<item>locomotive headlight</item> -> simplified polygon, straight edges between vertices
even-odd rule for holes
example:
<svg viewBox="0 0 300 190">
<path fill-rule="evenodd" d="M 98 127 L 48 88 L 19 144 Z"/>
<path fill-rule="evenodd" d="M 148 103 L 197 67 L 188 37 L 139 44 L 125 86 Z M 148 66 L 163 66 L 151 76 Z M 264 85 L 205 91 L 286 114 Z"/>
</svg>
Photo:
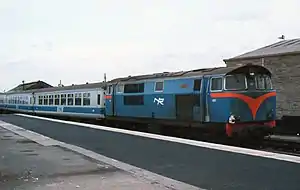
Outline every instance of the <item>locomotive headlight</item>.
<svg viewBox="0 0 300 190">
<path fill-rule="evenodd" d="M 230 124 L 234 124 L 236 121 L 236 117 L 233 115 L 231 115 L 228 120 L 228 121 Z"/>
<path fill-rule="evenodd" d="M 270 110 L 268 114 L 267 115 L 268 120 L 269 119 L 273 118 L 274 115 L 273 110 L 274 109 Z"/>
</svg>

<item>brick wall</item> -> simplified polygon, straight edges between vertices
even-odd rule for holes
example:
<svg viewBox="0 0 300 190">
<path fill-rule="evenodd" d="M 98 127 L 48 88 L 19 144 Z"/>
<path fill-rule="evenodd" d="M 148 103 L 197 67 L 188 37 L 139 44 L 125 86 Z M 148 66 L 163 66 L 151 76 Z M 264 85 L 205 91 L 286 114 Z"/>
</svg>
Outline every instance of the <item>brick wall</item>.
<svg viewBox="0 0 300 190">
<path fill-rule="evenodd" d="M 264 58 L 264 66 L 271 70 L 273 75 L 272 79 L 273 85 L 277 91 L 277 116 L 279 120 L 283 115 L 294 116 L 300 116 L 300 55 L 285 55 L 287 56 L 269 57 Z M 239 60 L 229 60 L 224 62 L 229 66 L 240 64 L 245 64 L 249 63 L 262 65 L 262 58 L 257 59 Z"/>
</svg>

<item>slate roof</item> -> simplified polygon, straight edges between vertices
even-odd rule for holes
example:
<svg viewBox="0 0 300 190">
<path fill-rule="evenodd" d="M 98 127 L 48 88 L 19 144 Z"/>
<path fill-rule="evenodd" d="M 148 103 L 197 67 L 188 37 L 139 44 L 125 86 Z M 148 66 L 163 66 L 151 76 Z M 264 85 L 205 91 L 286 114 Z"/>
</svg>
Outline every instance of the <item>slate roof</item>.
<svg viewBox="0 0 300 190">
<path fill-rule="evenodd" d="M 52 86 L 42 81 L 37 81 L 33 82 L 21 84 L 14 88 L 8 91 L 9 93 L 12 92 L 18 92 L 30 90 L 35 89 L 45 88 L 52 87 Z"/>
<path fill-rule="evenodd" d="M 105 86 L 104 82 L 96 82 L 98 83 L 94 83 L 78 84 L 65 86 L 59 87 L 50 87 L 38 89 L 34 89 L 26 90 L 26 93 L 35 92 L 35 93 L 42 92 L 62 91 L 68 90 L 81 89 L 98 88 L 103 88 Z M 8 94 L 13 94 L 18 92 L 8 92 Z"/>
<path fill-rule="evenodd" d="M 283 40 L 273 44 L 257 49 L 229 59 L 225 59 L 224 61 L 237 60 L 241 59 L 256 58 L 266 57 L 283 55 L 296 54 L 300 54 L 300 39 L 292 39 L 290 40 Z"/>
</svg>

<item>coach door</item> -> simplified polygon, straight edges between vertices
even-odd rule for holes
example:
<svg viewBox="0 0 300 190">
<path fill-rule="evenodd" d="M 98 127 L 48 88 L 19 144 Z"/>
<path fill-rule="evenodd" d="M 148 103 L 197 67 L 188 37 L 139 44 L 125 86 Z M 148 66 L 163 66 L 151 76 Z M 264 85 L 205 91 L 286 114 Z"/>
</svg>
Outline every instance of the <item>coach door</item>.
<svg viewBox="0 0 300 190">
<path fill-rule="evenodd" d="M 194 80 L 193 89 L 193 93 L 191 94 L 179 94 L 175 96 L 176 100 L 176 116 L 178 120 L 191 121 L 201 121 L 201 108 L 200 103 L 201 97 L 200 93 L 201 85 L 201 79 L 196 79 Z M 188 87 L 187 85 L 183 85 L 182 88 Z"/>
<path fill-rule="evenodd" d="M 216 98 L 211 97 L 211 94 L 214 93 L 222 92 L 223 88 L 223 77 L 221 77 L 217 76 L 219 77 L 214 77 L 210 78 L 209 83 L 209 85 L 207 89 L 207 93 L 206 100 L 207 108 L 206 112 L 205 121 L 210 122 L 215 122 L 219 120 L 220 117 L 221 119 L 220 111 L 220 104 L 218 104 L 218 102 Z"/>
<path fill-rule="evenodd" d="M 201 102 L 202 98 L 202 89 L 201 91 L 202 83 L 202 79 L 200 78 L 194 80 L 193 93 L 194 97 L 192 98 L 194 99 L 193 106 L 193 120 L 198 121 L 203 121 L 203 106 Z"/>
<path fill-rule="evenodd" d="M 31 97 L 30 98 L 30 102 L 31 110 L 34 114 L 35 111 L 34 108 L 36 100 L 35 92 L 34 94 L 33 92 Z"/>
<path fill-rule="evenodd" d="M 114 104 L 113 93 L 114 95 L 113 88 L 114 90 L 113 85 L 109 85 L 107 91 L 106 90 L 105 101 L 106 115 L 109 116 L 113 116 L 114 114 Z"/>
</svg>

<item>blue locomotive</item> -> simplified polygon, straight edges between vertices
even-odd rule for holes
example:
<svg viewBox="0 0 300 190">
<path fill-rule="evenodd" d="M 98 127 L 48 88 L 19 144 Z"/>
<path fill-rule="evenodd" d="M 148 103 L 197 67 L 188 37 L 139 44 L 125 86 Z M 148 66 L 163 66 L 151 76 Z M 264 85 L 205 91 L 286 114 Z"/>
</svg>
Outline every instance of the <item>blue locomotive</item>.
<svg viewBox="0 0 300 190">
<path fill-rule="evenodd" d="M 271 77 L 271 72 L 263 66 L 249 64 L 244 66 L 211 68 L 177 72 L 167 72 L 148 75 L 126 77 L 114 79 L 108 82 L 41 89 L 19 92 L 0 94 L 0 108 L 7 110 L 32 114 L 37 114 L 99 119 L 103 121 L 120 123 L 124 122 L 153 124 L 164 126 L 194 127 L 224 134 L 228 136 L 256 134 L 263 136 L 270 134 L 275 126 L 276 108 L 276 91 L 272 88 Z"/>
<path fill-rule="evenodd" d="M 189 127 L 198 127 L 219 132 L 226 132 L 227 136 L 257 134 L 264 136 L 270 134 L 275 126 L 276 106 L 276 92 L 272 87 L 270 71 L 264 67 L 257 65 L 247 65 L 240 67 L 227 67 L 203 69 L 171 73 L 163 73 L 114 79 L 108 83 L 108 90 L 106 96 L 106 119 L 129 120 L 134 122 L 157 123 L 165 125 Z"/>
</svg>

